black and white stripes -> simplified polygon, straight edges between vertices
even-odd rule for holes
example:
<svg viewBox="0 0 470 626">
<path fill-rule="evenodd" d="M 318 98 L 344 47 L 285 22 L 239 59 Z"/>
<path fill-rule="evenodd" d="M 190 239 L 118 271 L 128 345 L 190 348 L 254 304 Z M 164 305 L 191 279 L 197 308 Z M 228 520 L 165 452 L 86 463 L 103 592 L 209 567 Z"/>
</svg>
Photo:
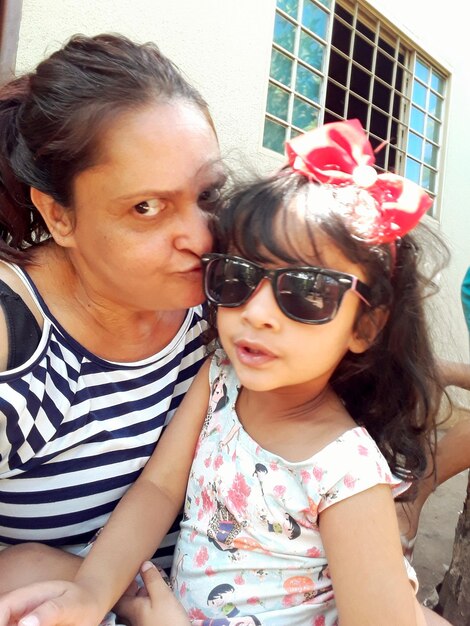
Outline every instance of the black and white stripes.
<svg viewBox="0 0 470 626">
<path fill-rule="evenodd" d="M 154 448 L 162 430 L 181 400 L 204 357 L 200 336 L 206 327 L 201 306 L 190 310 L 178 334 L 168 346 L 155 356 L 136 363 L 114 363 L 103 360 L 89 353 L 70 337 L 52 316 L 29 278 L 17 270 L 31 292 L 44 316 L 43 334 L 39 346 L 27 363 L 20 367 L 0 374 L 0 544 L 13 544 L 32 540 L 59 546 L 84 543 L 102 526 L 124 492 L 134 482 Z"/>
</svg>

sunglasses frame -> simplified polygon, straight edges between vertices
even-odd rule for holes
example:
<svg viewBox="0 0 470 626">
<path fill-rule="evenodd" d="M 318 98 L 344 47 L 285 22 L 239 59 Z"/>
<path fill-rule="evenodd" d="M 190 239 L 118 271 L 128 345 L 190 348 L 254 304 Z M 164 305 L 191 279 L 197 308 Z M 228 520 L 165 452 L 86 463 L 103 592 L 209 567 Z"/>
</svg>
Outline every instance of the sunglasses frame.
<svg viewBox="0 0 470 626">
<path fill-rule="evenodd" d="M 286 317 L 298 322 L 315 325 L 323 324 L 333 320 L 340 308 L 344 296 L 347 291 L 353 291 L 366 305 L 370 306 L 371 289 L 354 275 L 329 269 L 312 266 L 299 266 L 283 267 L 275 269 L 267 269 L 258 264 L 238 256 L 220 253 L 207 253 L 202 256 L 201 260 L 204 272 L 204 291 L 209 302 L 217 307 L 236 308 L 246 303 L 256 291 L 263 279 L 269 279 L 277 305 Z M 278 292 L 278 277 L 291 272 L 309 272 L 330 277 L 337 281 L 340 291 L 335 309 L 331 316 L 318 320 L 308 320 L 297 316 L 287 311 L 280 300 Z M 223 260 L 233 260 L 255 268 L 259 271 L 261 276 L 254 289 L 250 291 L 246 297 L 236 303 L 222 304 L 217 302 L 211 297 L 208 287 L 208 269 L 213 262 Z"/>
</svg>

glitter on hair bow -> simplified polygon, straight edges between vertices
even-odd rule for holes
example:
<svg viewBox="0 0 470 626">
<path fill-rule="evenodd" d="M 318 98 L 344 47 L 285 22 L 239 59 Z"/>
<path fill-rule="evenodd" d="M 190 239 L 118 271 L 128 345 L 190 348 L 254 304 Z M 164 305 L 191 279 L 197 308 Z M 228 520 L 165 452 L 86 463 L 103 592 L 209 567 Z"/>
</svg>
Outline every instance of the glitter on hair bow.
<svg viewBox="0 0 470 626">
<path fill-rule="evenodd" d="M 373 207 L 361 211 L 360 207 L 348 217 L 355 225 L 361 237 L 371 243 L 378 244 L 392 242 L 404 235 L 416 226 L 421 218 L 432 205 L 432 199 L 420 186 L 398 175 L 390 173 L 379 174 L 374 168 L 375 156 L 362 125 L 357 119 L 330 123 L 296 137 L 286 144 L 286 151 L 290 167 L 312 180 L 320 183 L 338 187 L 354 186 L 360 189 L 364 189 L 373 201 Z"/>
</svg>

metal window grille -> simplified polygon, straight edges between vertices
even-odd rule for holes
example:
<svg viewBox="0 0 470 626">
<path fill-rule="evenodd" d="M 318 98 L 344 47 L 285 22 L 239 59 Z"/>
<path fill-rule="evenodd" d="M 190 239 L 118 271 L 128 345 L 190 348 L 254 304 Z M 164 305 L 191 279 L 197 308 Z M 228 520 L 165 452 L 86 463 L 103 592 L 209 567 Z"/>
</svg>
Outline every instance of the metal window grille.
<svg viewBox="0 0 470 626">
<path fill-rule="evenodd" d="M 423 185 L 434 198 L 438 192 L 447 77 L 443 70 L 384 20 L 358 2 L 343 0 L 277 0 L 263 139 L 263 146 L 283 154 L 285 141 L 322 123 L 342 119 L 358 118 L 369 133 L 370 142 L 376 150 L 376 165 L 380 170 L 395 171 Z"/>
</svg>

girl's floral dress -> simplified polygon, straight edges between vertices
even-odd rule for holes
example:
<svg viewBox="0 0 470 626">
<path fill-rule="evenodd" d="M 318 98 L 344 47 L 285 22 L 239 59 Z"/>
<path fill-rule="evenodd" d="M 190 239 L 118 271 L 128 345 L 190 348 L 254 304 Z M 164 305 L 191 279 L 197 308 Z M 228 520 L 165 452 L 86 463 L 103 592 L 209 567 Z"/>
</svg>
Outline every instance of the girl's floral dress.
<svg viewBox="0 0 470 626">
<path fill-rule="evenodd" d="M 263 449 L 243 429 L 234 408 L 238 392 L 237 376 L 221 350 L 212 359 L 210 371 L 211 397 L 207 415 L 199 440 L 189 479 L 183 520 L 172 571 L 174 591 L 196 626 L 212 626 L 261 624 L 265 626 L 330 626 L 338 623 L 334 595 L 318 524 L 318 515 L 333 504 L 378 484 L 389 483 L 396 496 L 408 487 L 392 475 L 386 461 L 365 429 L 361 427 L 352 428 L 306 461 L 292 463 Z"/>
</svg>

